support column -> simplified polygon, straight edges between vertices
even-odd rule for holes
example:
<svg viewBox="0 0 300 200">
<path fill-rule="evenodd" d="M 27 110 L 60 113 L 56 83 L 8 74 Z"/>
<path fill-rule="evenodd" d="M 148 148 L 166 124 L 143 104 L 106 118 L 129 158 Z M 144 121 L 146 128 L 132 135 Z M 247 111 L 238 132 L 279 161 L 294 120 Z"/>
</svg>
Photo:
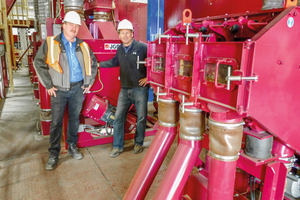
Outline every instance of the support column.
<svg viewBox="0 0 300 200">
<path fill-rule="evenodd" d="M 3 19 L 3 27 L 5 34 L 5 41 L 7 57 L 9 77 L 10 87 L 11 92 L 13 93 L 14 91 L 13 75 L 12 70 L 11 51 L 11 47 L 9 46 L 14 44 L 10 44 L 9 35 L 8 25 L 7 16 L 6 4 L 6 0 L 1 0 L 1 2 L 2 10 L 1 8 Z"/>
<path fill-rule="evenodd" d="M 24 52 L 25 52 L 27 48 L 27 39 L 26 32 L 25 28 L 21 28 L 19 29 L 20 35 L 20 39 L 22 54 L 21 54 L 22 56 Z M 28 65 L 28 61 L 27 57 L 28 59 L 27 54 L 29 53 L 25 53 L 25 54 L 22 59 L 22 65 L 23 67 Z M 19 62 L 21 62 L 20 59 Z"/>
<path fill-rule="evenodd" d="M 10 38 L 11 42 L 11 46 L 12 50 L 11 48 L 12 60 L 12 68 L 13 66 L 15 73 L 17 69 L 16 59 L 15 55 L 14 40 L 12 30 L 12 26 L 9 26 L 9 31 L 11 32 L 9 32 L 11 37 Z"/>
</svg>

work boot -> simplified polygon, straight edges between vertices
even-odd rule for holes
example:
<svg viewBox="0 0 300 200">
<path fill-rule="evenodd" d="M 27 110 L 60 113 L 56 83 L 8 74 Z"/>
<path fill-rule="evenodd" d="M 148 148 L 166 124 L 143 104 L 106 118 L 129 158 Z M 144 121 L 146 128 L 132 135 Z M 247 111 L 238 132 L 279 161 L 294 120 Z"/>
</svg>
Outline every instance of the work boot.
<svg viewBox="0 0 300 200">
<path fill-rule="evenodd" d="M 52 156 L 50 156 L 46 165 L 46 170 L 50 171 L 55 169 L 56 166 L 58 161 L 58 157 Z"/>
<path fill-rule="evenodd" d="M 136 154 L 141 153 L 143 151 L 143 147 L 141 145 L 137 144 L 136 144 L 133 150 L 133 153 Z"/>
<path fill-rule="evenodd" d="M 83 158 L 82 154 L 78 151 L 76 146 L 75 144 L 71 144 L 70 146 L 69 144 L 68 150 L 68 154 L 72 156 L 74 159 L 79 160 Z"/>
<path fill-rule="evenodd" d="M 120 150 L 116 148 L 112 148 L 114 149 L 110 152 L 110 157 L 117 157 L 122 151 L 123 153 L 123 149 Z"/>
</svg>

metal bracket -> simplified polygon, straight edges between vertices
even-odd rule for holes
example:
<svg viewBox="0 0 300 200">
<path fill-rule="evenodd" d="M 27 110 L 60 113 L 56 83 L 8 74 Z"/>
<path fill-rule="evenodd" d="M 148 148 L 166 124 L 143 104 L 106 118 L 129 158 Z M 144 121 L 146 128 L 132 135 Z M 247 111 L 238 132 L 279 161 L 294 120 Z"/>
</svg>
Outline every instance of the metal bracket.
<svg viewBox="0 0 300 200">
<path fill-rule="evenodd" d="M 159 96 L 165 95 L 164 96 L 168 94 L 166 93 L 159 93 L 160 88 L 158 86 L 157 89 L 157 95 L 156 93 L 157 97 L 157 103 L 159 99 Z"/>
<path fill-rule="evenodd" d="M 182 100 L 182 104 L 181 102 L 182 106 L 182 113 L 184 113 L 184 107 L 187 106 L 193 106 L 193 102 L 185 102 L 185 97 L 183 94 Z"/>
<path fill-rule="evenodd" d="M 159 44 L 161 44 L 161 38 L 165 38 L 169 39 L 170 37 L 170 35 L 168 35 L 160 34 L 159 32 L 158 36 L 159 40 Z"/>
<path fill-rule="evenodd" d="M 137 56 L 137 69 L 139 69 L 139 64 L 146 64 L 148 62 L 144 61 L 140 61 L 139 59 L 139 56 Z"/>
<path fill-rule="evenodd" d="M 189 25 L 187 25 L 187 31 L 185 35 L 186 39 L 186 45 L 188 45 L 188 39 L 189 37 L 196 38 L 197 38 L 201 35 L 198 33 L 189 33 Z M 210 37 L 210 34 L 203 34 L 200 36 L 206 38 Z"/>
<path fill-rule="evenodd" d="M 227 82 L 227 88 L 225 89 L 230 90 L 230 82 L 233 81 L 239 81 L 246 80 L 253 81 L 257 82 L 258 81 L 258 77 L 257 76 L 251 77 L 234 76 L 231 76 L 231 69 L 232 68 L 228 67 L 227 76 L 226 78 Z"/>
<path fill-rule="evenodd" d="M 170 35 L 158 34 L 159 42 L 160 45 L 161 43 L 161 38 L 168 38 L 166 39 L 173 38 L 180 38 L 180 36 L 174 36 Z"/>
<path fill-rule="evenodd" d="M 284 161 L 294 163 L 298 160 L 295 156 L 294 154 L 292 157 L 281 157 L 278 159 Z"/>
</svg>

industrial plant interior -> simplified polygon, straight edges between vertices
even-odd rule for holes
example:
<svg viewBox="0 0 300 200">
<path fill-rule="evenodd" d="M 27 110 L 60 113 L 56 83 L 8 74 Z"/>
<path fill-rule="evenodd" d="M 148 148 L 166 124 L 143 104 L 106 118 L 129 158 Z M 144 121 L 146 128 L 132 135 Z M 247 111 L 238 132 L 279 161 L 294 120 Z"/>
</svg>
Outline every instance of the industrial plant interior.
<svg viewBox="0 0 300 200">
<path fill-rule="evenodd" d="M 300 1 L 292 0 L 148 0 L 1 0 L 0 33 L 0 200 L 7 200 L 115 200 L 267 200 L 300 200 L 300 83 Z M 96 79 L 89 92 L 85 94 L 80 115 L 77 147 L 84 158 L 80 160 L 73 159 L 68 153 L 67 135 L 68 113 L 64 113 L 61 146 L 57 167 L 49 172 L 45 168 L 49 155 L 49 135 L 52 118 L 51 109 L 51 98 L 39 78 L 34 66 L 35 55 L 46 38 L 62 33 L 63 18 L 70 10 L 80 14 L 81 23 L 77 37 L 89 45 L 98 62 L 112 60 L 121 44 L 117 27 L 124 18 L 132 22 L 134 39 L 147 45 L 147 58 L 143 60 L 136 56 L 136 67 L 145 66 L 147 70 L 147 83 L 149 87 L 148 112 L 143 150 L 140 154 L 133 154 L 137 117 L 135 106 L 131 106 L 125 120 L 124 151 L 114 158 L 110 157 L 114 134 L 114 116 L 121 87 L 119 67 L 107 68 L 97 67 Z"/>
</svg>

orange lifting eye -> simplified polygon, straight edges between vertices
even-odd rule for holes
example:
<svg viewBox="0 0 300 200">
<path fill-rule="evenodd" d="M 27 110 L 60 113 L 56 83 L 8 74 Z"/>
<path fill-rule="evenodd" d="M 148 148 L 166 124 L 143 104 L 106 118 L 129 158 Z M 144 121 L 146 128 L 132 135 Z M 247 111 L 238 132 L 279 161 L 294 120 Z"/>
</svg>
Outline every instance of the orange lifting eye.
<svg viewBox="0 0 300 200">
<path fill-rule="evenodd" d="M 285 8 L 293 6 L 297 6 L 297 0 L 286 0 L 285 4 Z"/>
<path fill-rule="evenodd" d="M 182 18 L 182 22 L 184 26 L 190 25 L 192 20 L 192 13 L 190 9 L 185 9 L 183 12 Z"/>
</svg>

